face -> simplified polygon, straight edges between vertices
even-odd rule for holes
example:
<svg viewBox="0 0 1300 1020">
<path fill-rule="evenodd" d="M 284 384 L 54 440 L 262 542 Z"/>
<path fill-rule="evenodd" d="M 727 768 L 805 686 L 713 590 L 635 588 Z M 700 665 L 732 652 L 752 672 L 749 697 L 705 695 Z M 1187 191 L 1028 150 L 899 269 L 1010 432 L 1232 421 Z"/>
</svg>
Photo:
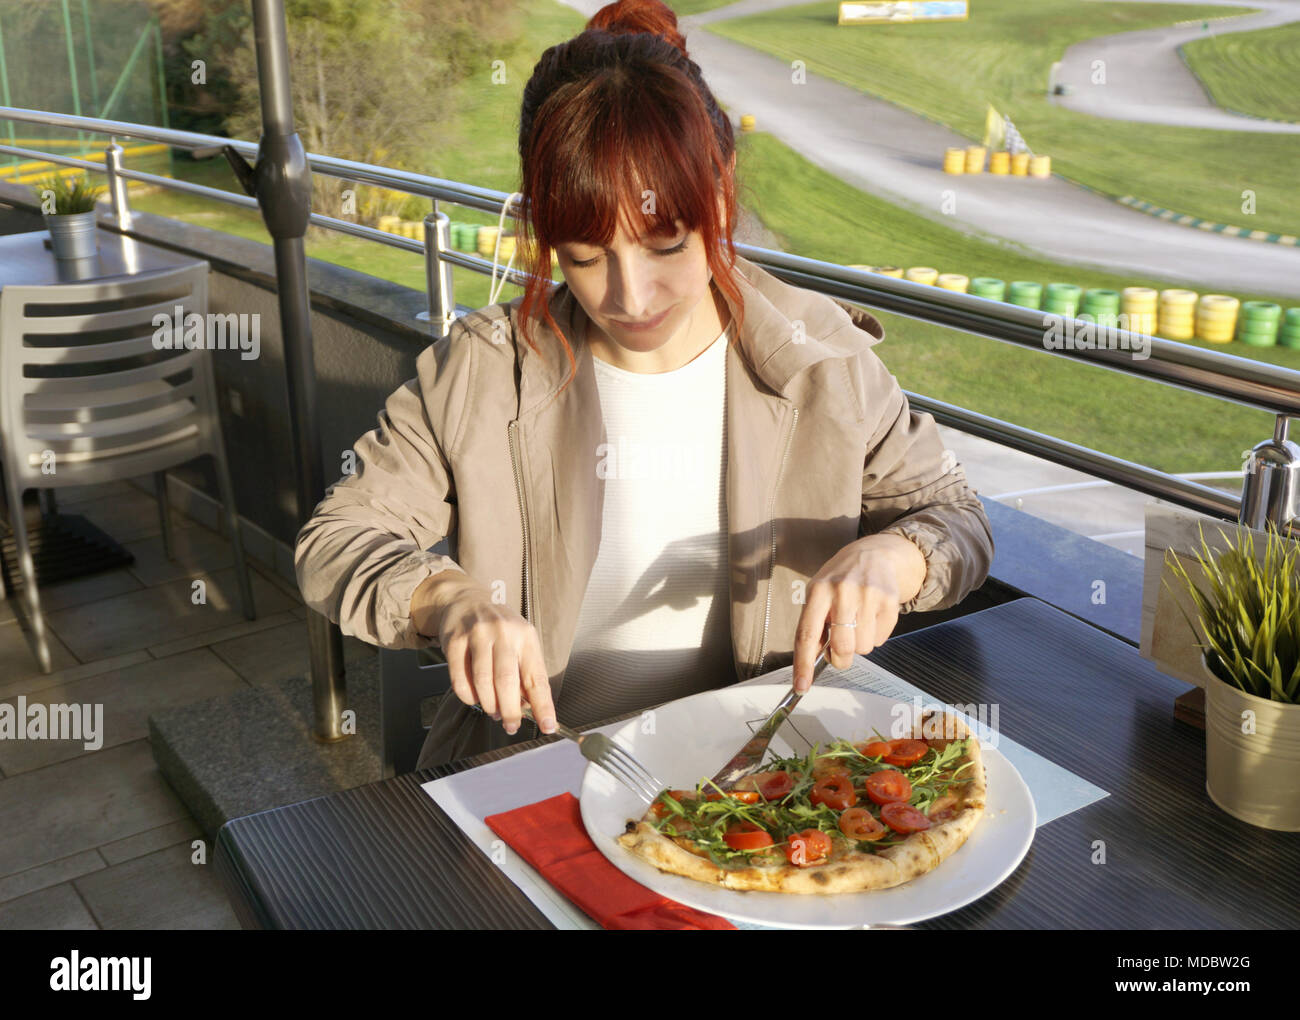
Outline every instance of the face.
<svg viewBox="0 0 1300 1020">
<path fill-rule="evenodd" d="M 711 278 L 701 234 L 686 230 L 679 220 L 674 235 L 633 237 L 622 220 L 609 247 L 572 241 L 557 246 L 559 266 L 571 291 L 593 323 L 609 340 L 632 352 L 655 351 L 688 328 L 703 301 L 712 301 Z"/>
</svg>

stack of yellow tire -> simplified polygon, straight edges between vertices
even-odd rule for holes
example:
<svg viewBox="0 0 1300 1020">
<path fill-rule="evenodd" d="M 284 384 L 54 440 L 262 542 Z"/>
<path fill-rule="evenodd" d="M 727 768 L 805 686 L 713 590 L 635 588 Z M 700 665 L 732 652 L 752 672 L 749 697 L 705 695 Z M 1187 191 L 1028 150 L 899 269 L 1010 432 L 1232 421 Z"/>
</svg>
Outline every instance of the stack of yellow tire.
<svg viewBox="0 0 1300 1020">
<path fill-rule="evenodd" d="M 1128 330 L 1150 336 L 1157 333 L 1157 314 L 1158 294 L 1155 289 L 1144 287 L 1126 287 L 1121 293 L 1121 311 L 1127 324 Z"/>
<path fill-rule="evenodd" d="M 1242 304 L 1238 337 L 1242 342 L 1252 346 L 1272 346 L 1277 343 L 1282 309 L 1279 305 L 1269 302 L 1249 301 Z"/>
<path fill-rule="evenodd" d="M 1007 175 L 1010 168 L 1010 154 L 1005 151 L 995 151 L 990 154 L 989 159 L 989 165 L 988 169 L 990 174 L 999 175 Z"/>
<path fill-rule="evenodd" d="M 1048 178 L 1051 174 L 1051 169 L 1050 156 L 1044 155 L 1038 155 L 1031 158 L 1029 162 L 1028 169 L 1029 176 L 1040 178 Z"/>
<path fill-rule="evenodd" d="M 490 257 L 494 254 L 499 228 L 491 226 L 481 226 L 477 232 L 476 245 L 477 253 Z"/>
<path fill-rule="evenodd" d="M 903 278 L 913 282 L 929 285 L 934 285 L 939 274 L 937 269 L 930 267 L 911 267 L 906 270 Z"/>
<path fill-rule="evenodd" d="M 952 147 L 945 150 L 943 169 L 945 173 L 959 175 L 965 173 L 966 154 L 965 149 L 958 147 Z"/>
<path fill-rule="evenodd" d="M 966 148 L 965 173 L 970 174 L 983 173 L 987 151 L 984 146 L 972 145 Z"/>
<path fill-rule="evenodd" d="M 1300 307 L 1286 309 L 1284 318 L 1279 335 L 1279 340 L 1282 345 L 1291 348 L 1300 348 Z"/>
<path fill-rule="evenodd" d="M 937 281 L 937 286 L 943 289 L 964 293 L 967 292 L 970 281 L 968 277 L 962 274 L 950 273 L 938 274 Z"/>
<path fill-rule="evenodd" d="M 378 229 L 385 232 L 397 233 L 401 218 L 395 215 L 384 215 L 379 218 L 378 223 Z"/>
<path fill-rule="evenodd" d="M 1019 152 L 1011 156 L 1010 161 L 1010 171 L 1012 176 L 1027 176 L 1031 158 L 1029 152 Z"/>
<path fill-rule="evenodd" d="M 1196 308 L 1196 336 L 1204 341 L 1222 344 L 1232 342 L 1240 305 L 1238 298 L 1219 294 L 1205 294 L 1199 298 Z"/>
<path fill-rule="evenodd" d="M 749 132 L 754 130 L 756 122 L 754 116 L 749 114 L 741 115 L 740 122 L 740 127 L 742 132 Z"/>
<path fill-rule="evenodd" d="M 1160 292 L 1158 307 L 1158 325 L 1159 335 L 1174 340 L 1191 340 L 1195 334 L 1195 316 L 1198 294 L 1192 291 L 1181 289 L 1167 289 Z"/>
<path fill-rule="evenodd" d="M 881 266 L 875 268 L 873 271 L 880 275 L 896 278 L 902 278 L 904 274 L 903 268 L 892 266 Z"/>
</svg>

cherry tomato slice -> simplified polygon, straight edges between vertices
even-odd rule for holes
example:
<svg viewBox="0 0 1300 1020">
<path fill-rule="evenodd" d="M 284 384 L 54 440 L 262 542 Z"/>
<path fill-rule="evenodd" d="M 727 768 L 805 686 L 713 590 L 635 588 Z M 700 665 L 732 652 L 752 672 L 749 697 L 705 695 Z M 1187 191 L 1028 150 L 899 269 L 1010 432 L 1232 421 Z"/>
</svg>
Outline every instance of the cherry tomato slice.
<svg viewBox="0 0 1300 1020">
<path fill-rule="evenodd" d="M 888 752 L 883 759 L 886 764 L 902 767 L 908 767 L 918 762 L 929 752 L 930 748 L 924 741 L 915 739 L 899 739 L 890 742 Z"/>
<path fill-rule="evenodd" d="M 863 744 L 855 745 L 857 750 L 865 756 L 873 758 L 882 757 L 890 752 L 890 743 L 886 741 L 874 741 Z"/>
<path fill-rule="evenodd" d="M 884 822 L 899 833 L 907 834 L 925 830 L 930 828 L 930 820 L 918 810 L 910 805 L 905 803 L 894 802 L 883 805 L 881 809 L 881 817 Z"/>
<path fill-rule="evenodd" d="M 742 822 L 729 828 L 724 835 L 724 840 L 731 849 L 747 851 L 757 850 L 774 845 L 774 840 L 768 832 L 755 824 L 747 822 Z"/>
<path fill-rule="evenodd" d="M 667 796 L 679 802 L 695 799 L 696 795 L 694 791 L 686 790 L 669 790 L 660 795 L 661 798 Z M 663 818 L 670 814 L 676 814 L 661 799 L 657 799 L 651 808 L 656 818 Z"/>
<path fill-rule="evenodd" d="M 833 845 L 830 835 L 815 829 L 808 829 L 789 837 L 784 847 L 787 859 L 790 863 L 801 867 L 813 865 L 828 857 Z"/>
<path fill-rule="evenodd" d="M 842 833 L 852 839 L 863 841 L 873 841 L 882 838 L 889 830 L 865 808 L 853 807 L 843 812 L 840 818 L 839 826 Z"/>
<path fill-rule="evenodd" d="M 907 803 L 911 798 L 912 792 L 910 781 L 901 773 L 894 770 L 883 770 L 869 774 L 864 785 L 867 795 L 875 804 L 882 805 L 895 802 Z"/>
<path fill-rule="evenodd" d="M 719 801 L 726 797 L 737 800 L 743 803 L 751 804 L 758 803 L 760 799 L 759 792 L 752 790 L 732 790 L 725 794 L 716 792 L 713 792 L 706 795 L 706 800 L 711 801 Z"/>
<path fill-rule="evenodd" d="M 843 811 L 857 803 L 857 796 L 854 790 L 851 777 L 846 773 L 836 773 L 822 779 L 814 785 L 808 797 L 813 805 L 823 804 L 835 810 Z"/>
<path fill-rule="evenodd" d="M 793 789 L 795 785 L 795 778 L 791 773 L 784 771 L 779 771 L 762 774 L 763 778 L 758 780 L 757 785 L 758 791 L 764 800 L 771 801 L 780 800 L 788 795 Z"/>
</svg>

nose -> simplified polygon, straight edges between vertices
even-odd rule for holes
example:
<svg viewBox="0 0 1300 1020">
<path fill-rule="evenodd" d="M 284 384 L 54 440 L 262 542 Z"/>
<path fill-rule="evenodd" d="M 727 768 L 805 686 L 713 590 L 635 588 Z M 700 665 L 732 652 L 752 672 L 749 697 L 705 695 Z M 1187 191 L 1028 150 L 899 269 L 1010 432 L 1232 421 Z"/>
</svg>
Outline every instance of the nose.
<svg viewBox="0 0 1300 1020">
<path fill-rule="evenodd" d="M 651 306 L 654 275 L 642 258 L 631 257 L 619 260 L 616 268 L 612 270 L 611 296 L 623 319 L 634 321 L 648 318 L 656 312 Z"/>
</svg>

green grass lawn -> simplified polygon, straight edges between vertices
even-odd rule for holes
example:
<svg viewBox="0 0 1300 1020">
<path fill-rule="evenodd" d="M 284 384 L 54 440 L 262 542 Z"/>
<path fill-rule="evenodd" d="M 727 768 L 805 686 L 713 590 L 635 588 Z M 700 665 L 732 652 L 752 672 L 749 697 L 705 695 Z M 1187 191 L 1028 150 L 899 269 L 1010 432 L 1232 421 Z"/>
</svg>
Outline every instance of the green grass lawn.
<svg viewBox="0 0 1300 1020">
<path fill-rule="evenodd" d="M 877 352 L 906 389 L 992 415 L 1122 457 L 1169 471 L 1227 470 L 1239 465 L 1241 452 L 1272 433 L 1272 416 L 1120 374 L 881 312 L 888 336 Z M 1084 287 L 1167 286 L 1169 281 L 1060 266 L 1001 241 L 973 236 L 853 189 L 762 131 L 738 135 L 741 199 L 780 238 L 783 249 L 832 262 L 931 266 L 975 276 L 1074 282 Z M 460 141 L 433 157 L 427 172 L 508 192 L 517 186 L 516 136 L 519 96 L 540 51 L 580 30 L 584 20 L 572 10 L 546 0 L 528 0 L 529 44 L 506 58 L 507 84 L 472 82 L 462 87 Z M 307 245 L 309 255 L 422 290 L 425 270 L 421 257 L 340 235 Z M 133 198 L 134 207 L 270 243 L 258 213 L 214 204 L 175 192 Z M 224 159 L 195 163 L 177 159 L 176 175 L 225 190 L 238 190 Z M 477 308 L 488 302 L 488 278 L 456 270 L 457 302 Z M 1221 350 L 1300 369 L 1300 352 L 1283 348 L 1249 349 L 1235 343 Z M 453 220 L 496 223 L 489 215 L 448 207 Z M 520 291 L 507 285 L 500 299 L 509 300 Z M 1244 300 L 1269 296 L 1238 294 Z"/>
<path fill-rule="evenodd" d="M 1300 165 L 1300 135 L 1227 132 L 1097 119 L 1050 104 L 1045 95 L 1050 67 L 1072 43 L 1102 35 L 1151 27 L 1240 9 L 1190 4 L 1082 3 L 1077 0 L 978 0 L 968 21 L 927 24 L 836 26 L 837 2 L 830 0 L 708 25 L 710 31 L 787 61 L 803 60 L 808 70 L 885 99 L 944 124 L 974 140 L 981 139 L 988 104 L 1011 117 L 1033 151 L 1051 155 L 1055 172 L 1111 195 L 1133 195 L 1165 207 L 1214 221 L 1289 234 L 1300 234 L 1300 209 L 1295 200 L 1296 167 Z M 1256 213 L 1243 214 L 1243 190 L 1256 193 Z M 943 153 L 934 153 L 936 167 Z"/>
<path fill-rule="evenodd" d="M 1292 23 L 1278 27 L 1211 37 L 1186 44 L 1181 49 L 1186 63 L 1200 79 L 1215 102 L 1226 109 L 1272 119 L 1300 121 L 1300 24 Z"/>
<path fill-rule="evenodd" d="M 1234 469 L 1240 464 L 1240 452 L 1272 434 L 1272 415 L 1132 377 L 888 313 L 877 313 L 886 328 L 886 340 L 876 350 L 904 388 L 1159 469 L 1178 472 Z M 1060 266 L 1000 242 L 973 237 L 857 191 L 762 132 L 742 134 L 738 170 L 751 206 L 782 240 L 782 247 L 805 256 L 842 263 L 928 265 L 973 276 L 1072 282 L 1084 287 L 1171 286 L 1167 281 Z M 1300 370 L 1300 349 L 1193 344 Z"/>
</svg>

